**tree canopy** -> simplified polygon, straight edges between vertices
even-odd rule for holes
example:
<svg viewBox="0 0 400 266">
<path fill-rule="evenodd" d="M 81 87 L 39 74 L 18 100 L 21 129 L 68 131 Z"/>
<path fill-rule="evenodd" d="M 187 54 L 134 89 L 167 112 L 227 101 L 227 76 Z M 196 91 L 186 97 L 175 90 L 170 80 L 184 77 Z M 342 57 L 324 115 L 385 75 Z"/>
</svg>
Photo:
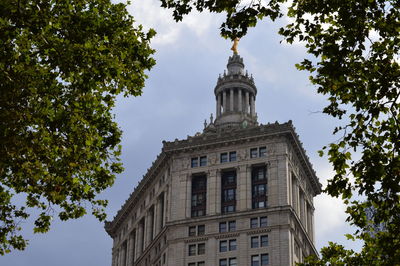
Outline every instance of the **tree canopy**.
<svg viewBox="0 0 400 266">
<path fill-rule="evenodd" d="M 144 32 L 141 26 L 133 26 L 134 20 L 127 12 L 125 4 L 113 4 L 108 0 L 1 0 L 0 5 L 0 192 L 0 254 L 8 253 L 12 249 L 24 249 L 27 242 L 20 233 L 21 224 L 30 214 L 29 208 L 40 209 L 39 215 L 35 219 L 34 232 L 45 232 L 49 230 L 53 215 L 58 215 L 61 220 L 82 217 L 89 209 L 100 221 L 105 218 L 104 208 L 108 202 L 95 197 L 102 191 L 113 184 L 116 175 L 123 170 L 119 160 L 121 133 L 111 112 L 118 94 L 137 96 L 141 94 L 147 72 L 155 63 L 149 43 L 155 31 Z M 25 199 L 22 204 L 16 199 L 16 195 Z"/>
<path fill-rule="evenodd" d="M 180 1 L 174 0 L 160 0 L 163 7 L 172 9 L 174 18 L 178 21 L 194 9 L 226 14 L 226 20 L 220 27 L 222 36 L 233 39 L 244 36 L 250 27 L 255 26 L 259 20 L 267 18 L 273 21 L 283 16 L 289 17 L 293 22 L 283 27 L 278 31 L 287 43 L 302 42 L 306 47 L 308 54 L 304 60 L 297 65 L 298 69 L 308 71 L 318 93 L 328 96 L 328 105 L 322 110 L 326 114 L 341 119 L 334 131 L 338 138 L 337 142 L 331 143 L 321 150 L 321 156 L 326 153 L 335 171 L 335 175 L 329 180 L 324 192 L 335 197 L 341 197 L 347 205 L 348 222 L 358 228 L 353 235 L 347 235 L 351 239 L 361 239 L 364 243 L 361 252 L 350 251 L 339 245 L 332 243 L 321 251 L 322 259 L 313 258 L 305 265 L 400 265 L 400 259 L 400 112 L 400 2 L 396 0 L 271 0 L 267 1 L 215 0 Z M 379 231 L 373 231 L 374 225 L 383 224 L 385 229 Z M 373 215 L 367 218 L 365 210 L 373 208 Z"/>
</svg>

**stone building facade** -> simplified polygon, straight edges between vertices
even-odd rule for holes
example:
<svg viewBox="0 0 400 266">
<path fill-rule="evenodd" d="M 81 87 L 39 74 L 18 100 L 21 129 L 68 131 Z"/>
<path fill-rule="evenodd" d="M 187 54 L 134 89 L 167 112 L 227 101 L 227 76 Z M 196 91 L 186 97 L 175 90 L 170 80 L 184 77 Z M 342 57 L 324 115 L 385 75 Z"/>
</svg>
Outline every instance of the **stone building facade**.
<svg viewBox="0 0 400 266">
<path fill-rule="evenodd" d="M 113 239 L 112 266 L 150 265 L 189 266 L 239 266 L 291 265 L 302 261 L 305 256 L 317 253 L 315 246 L 313 197 L 321 192 L 321 186 L 291 122 L 258 125 L 255 104 L 257 90 L 253 78 L 244 71 L 243 59 L 236 53 L 228 59 L 228 71 L 219 77 L 214 91 L 216 99 L 216 118 L 211 117 L 209 122 L 205 122 L 203 132 L 186 139 L 163 143 L 162 151 L 156 159 L 151 167 L 112 221 L 105 224 L 105 229 Z"/>
</svg>

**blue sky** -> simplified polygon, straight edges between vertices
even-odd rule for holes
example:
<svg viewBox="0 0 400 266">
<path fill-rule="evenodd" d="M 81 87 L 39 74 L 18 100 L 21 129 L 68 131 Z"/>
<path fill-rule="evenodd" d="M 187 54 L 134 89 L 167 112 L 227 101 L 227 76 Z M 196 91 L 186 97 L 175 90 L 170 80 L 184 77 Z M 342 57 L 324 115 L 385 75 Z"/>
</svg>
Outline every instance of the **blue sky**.
<svg viewBox="0 0 400 266">
<path fill-rule="evenodd" d="M 230 55 L 231 42 L 220 37 L 218 29 L 223 17 L 213 14 L 191 14 L 178 24 L 173 21 L 170 12 L 160 8 L 158 0 L 135 1 L 129 9 L 139 23 L 143 24 L 146 28 L 153 27 L 158 33 L 151 45 L 157 50 L 155 57 L 157 65 L 151 70 L 142 97 L 120 98 L 114 111 L 117 121 L 124 132 L 122 144 L 123 150 L 122 156 L 125 172 L 118 176 L 114 186 L 100 195 L 110 201 L 107 210 L 109 221 L 114 216 L 133 190 L 161 150 L 163 140 L 183 139 L 202 130 L 204 119 L 209 119 L 211 113 L 215 113 L 215 99 L 213 91 L 219 73 L 223 73 Z M 288 22 L 283 19 L 277 23 L 263 22 L 249 32 L 239 43 L 239 54 L 243 57 L 246 68 L 253 75 L 258 91 L 256 102 L 256 110 L 260 123 L 293 121 L 302 142 L 322 184 L 334 174 L 326 158 L 318 157 L 317 152 L 320 148 L 339 137 L 331 134 L 334 126 L 338 121 L 321 113 L 322 108 L 327 104 L 326 97 L 316 94 L 316 88 L 311 85 L 305 72 L 300 72 L 295 69 L 294 64 L 300 62 L 306 55 L 304 47 L 300 44 L 289 45 L 280 43 L 281 37 L 276 33 L 280 25 Z M 30 240 L 29 246 L 24 252 L 14 251 L 8 255 L 0 257 L 0 266 L 54 266 L 85 266 L 89 265 L 104 266 L 111 266 L 111 251 L 112 241 L 103 228 L 103 224 L 89 215 L 81 219 L 61 223 L 56 217 L 50 232 L 46 234 L 32 234 L 30 220 L 24 225 L 27 229 L 25 233 Z M 333 199 L 325 195 L 319 195 L 314 200 L 315 207 L 316 243 L 318 250 L 329 241 L 336 241 L 348 247 L 359 248 L 359 243 L 347 242 L 343 235 L 356 230 L 345 224 L 345 207 L 339 199 Z"/>
</svg>

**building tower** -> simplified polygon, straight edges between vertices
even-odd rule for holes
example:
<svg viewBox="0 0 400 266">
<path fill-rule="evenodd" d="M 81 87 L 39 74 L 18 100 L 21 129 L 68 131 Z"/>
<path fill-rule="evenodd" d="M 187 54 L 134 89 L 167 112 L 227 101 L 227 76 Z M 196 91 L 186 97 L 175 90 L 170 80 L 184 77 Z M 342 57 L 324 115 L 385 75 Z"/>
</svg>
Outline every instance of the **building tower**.
<svg viewBox="0 0 400 266">
<path fill-rule="evenodd" d="M 258 125 L 255 109 L 255 100 L 257 91 L 253 78 L 244 71 L 243 59 L 235 53 L 229 59 L 227 67 L 228 71 L 219 77 L 214 91 L 216 99 L 216 119 L 211 118 L 202 132 L 186 139 L 163 143 L 163 148 L 151 167 L 112 221 L 105 224 L 105 229 L 113 239 L 112 266 L 147 266 L 151 265 L 186 266 L 263 266 L 267 265 L 286 266 L 302 261 L 305 256 L 317 253 L 314 244 L 314 211 L 313 198 L 321 192 L 321 186 L 291 122 Z"/>
</svg>

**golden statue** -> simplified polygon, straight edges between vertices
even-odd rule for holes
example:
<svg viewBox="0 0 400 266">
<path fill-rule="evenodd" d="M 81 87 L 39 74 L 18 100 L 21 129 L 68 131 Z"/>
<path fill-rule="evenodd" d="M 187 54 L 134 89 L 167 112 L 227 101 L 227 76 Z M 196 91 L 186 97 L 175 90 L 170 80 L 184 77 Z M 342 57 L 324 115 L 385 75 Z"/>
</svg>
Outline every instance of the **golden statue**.
<svg viewBox="0 0 400 266">
<path fill-rule="evenodd" d="M 238 54 L 238 52 L 237 48 L 240 38 L 236 37 L 233 41 L 233 45 L 231 49 L 234 53 L 234 54 Z"/>
</svg>

